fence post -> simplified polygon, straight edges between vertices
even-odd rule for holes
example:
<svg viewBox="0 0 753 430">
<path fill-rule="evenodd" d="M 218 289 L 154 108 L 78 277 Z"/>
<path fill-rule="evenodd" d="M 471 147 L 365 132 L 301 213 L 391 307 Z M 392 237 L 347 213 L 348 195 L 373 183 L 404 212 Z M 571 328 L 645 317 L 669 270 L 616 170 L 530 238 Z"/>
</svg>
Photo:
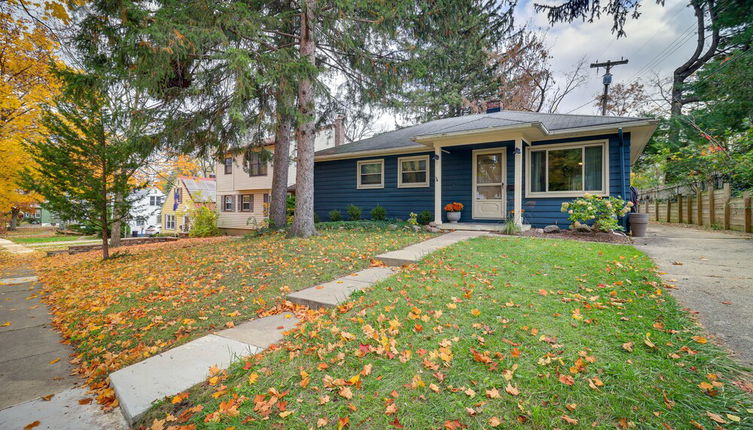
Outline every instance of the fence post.
<svg viewBox="0 0 753 430">
<path fill-rule="evenodd" d="M 688 195 L 687 198 L 687 221 L 688 225 L 693 223 L 692 216 L 692 195 Z"/>
<path fill-rule="evenodd" d="M 724 222 L 723 227 L 726 231 L 731 229 L 731 207 L 730 209 L 731 192 L 730 183 L 723 183 L 724 195 Z"/>
<path fill-rule="evenodd" d="M 656 193 L 654 195 L 655 213 L 655 218 L 656 222 L 660 222 L 659 211 L 659 202 Z"/>
<path fill-rule="evenodd" d="M 678 223 L 682 224 L 683 222 L 683 198 L 682 194 L 678 194 Z"/>
<path fill-rule="evenodd" d="M 746 192 L 743 199 L 744 213 L 744 231 L 749 233 L 753 233 L 753 210 L 751 207 L 751 197 L 750 192 Z"/>
<path fill-rule="evenodd" d="M 667 209 L 666 216 L 666 221 L 667 223 L 671 223 L 671 212 L 672 208 L 671 201 L 671 197 L 667 199 L 667 203 L 666 207 Z"/>
<path fill-rule="evenodd" d="M 703 224 L 703 200 L 702 191 L 700 187 L 697 191 L 696 195 L 697 205 L 697 213 L 696 224 L 700 226 L 704 225 Z"/>
<path fill-rule="evenodd" d="M 709 226 L 713 228 L 716 223 L 716 215 L 714 185 L 714 181 L 708 181 L 707 186 L 708 190 L 709 214 Z"/>
</svg>

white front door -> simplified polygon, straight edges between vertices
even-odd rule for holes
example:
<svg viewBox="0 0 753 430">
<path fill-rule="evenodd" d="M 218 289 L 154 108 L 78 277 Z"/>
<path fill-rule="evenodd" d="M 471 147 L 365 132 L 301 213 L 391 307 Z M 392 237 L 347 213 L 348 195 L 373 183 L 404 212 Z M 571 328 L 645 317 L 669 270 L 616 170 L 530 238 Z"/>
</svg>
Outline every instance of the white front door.
<svg viewBox="0 0 753 430">
<path fill-rule="evenodd" d="M 473 182 L 472 217 L 480 219 L 505 219 L 506 191 L 505 181 L 506 175 L 506 170 L 505 166 L 506 156 L 504 147 L 494 149 L 473 151 Z"/>
</svg>

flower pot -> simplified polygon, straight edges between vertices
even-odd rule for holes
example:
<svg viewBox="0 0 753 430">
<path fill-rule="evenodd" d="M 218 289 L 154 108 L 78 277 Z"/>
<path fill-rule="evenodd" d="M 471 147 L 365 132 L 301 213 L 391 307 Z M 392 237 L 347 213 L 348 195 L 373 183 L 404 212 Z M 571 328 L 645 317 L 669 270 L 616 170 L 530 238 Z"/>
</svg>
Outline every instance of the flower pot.
<svg viewBox="0 0 753 430">
<path fill-rule="evenodd" d="M 460 220 L 461 216 L 461 212 L 446 212 L 447 218 L 450 223 L 456 223 Z"/>
<path fill-rule="evenodd" d="M 649 215 L 646 213 L 629 213 L 629 220 L 631 233 L 633 237 L 645 237 L 649 220 Z"/>
</svg>

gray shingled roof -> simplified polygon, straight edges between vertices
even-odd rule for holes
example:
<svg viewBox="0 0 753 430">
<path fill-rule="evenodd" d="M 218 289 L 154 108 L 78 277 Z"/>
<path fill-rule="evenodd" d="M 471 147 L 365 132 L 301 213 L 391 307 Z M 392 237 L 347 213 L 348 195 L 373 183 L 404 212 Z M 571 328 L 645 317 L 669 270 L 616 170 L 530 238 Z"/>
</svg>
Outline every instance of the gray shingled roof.
<svg viewBox="0 0 753 430">
<path fill-rule="evenodd" d="M 423 145 L 416 143 L 412 139 L 418 136 L 426 135 L 452 133 L 534 123 L 539 123 L 550 132 L 578 128 L 636 121 L 644 121 L 648 118 L 583 115 L 555 114 L 514 111 L 502 111 L 493 113 L 477 114 L 437 120 L 380 134 L 363 140 L 315 152 L 317 156 L 335 155 L 367 151 L 386 150 L 400 148 L 427 148 Z"/>
<path fill-rule="evenodd" d="M 195 179 L 187 178 L 183 178 L 182 180 L 190 194 L 193 201 L 203 203 L 216 202 L 216 182 L 214 179 L 206 178 Z"/>
</svg>

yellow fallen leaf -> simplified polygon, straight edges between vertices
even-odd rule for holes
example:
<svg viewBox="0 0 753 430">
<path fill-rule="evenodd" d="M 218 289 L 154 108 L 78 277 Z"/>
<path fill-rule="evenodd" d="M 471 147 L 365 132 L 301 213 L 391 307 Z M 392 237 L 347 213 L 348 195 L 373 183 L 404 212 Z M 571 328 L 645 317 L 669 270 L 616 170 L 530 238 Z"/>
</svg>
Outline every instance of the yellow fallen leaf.
<svg viewBox="0 0 753 430">
<path fill-rule="evenodd" d="M 51 365 L 53 365 L 60 361 L 60 358 L 56 358 L 52 360 L 48 363 Z"/>
</svg>

